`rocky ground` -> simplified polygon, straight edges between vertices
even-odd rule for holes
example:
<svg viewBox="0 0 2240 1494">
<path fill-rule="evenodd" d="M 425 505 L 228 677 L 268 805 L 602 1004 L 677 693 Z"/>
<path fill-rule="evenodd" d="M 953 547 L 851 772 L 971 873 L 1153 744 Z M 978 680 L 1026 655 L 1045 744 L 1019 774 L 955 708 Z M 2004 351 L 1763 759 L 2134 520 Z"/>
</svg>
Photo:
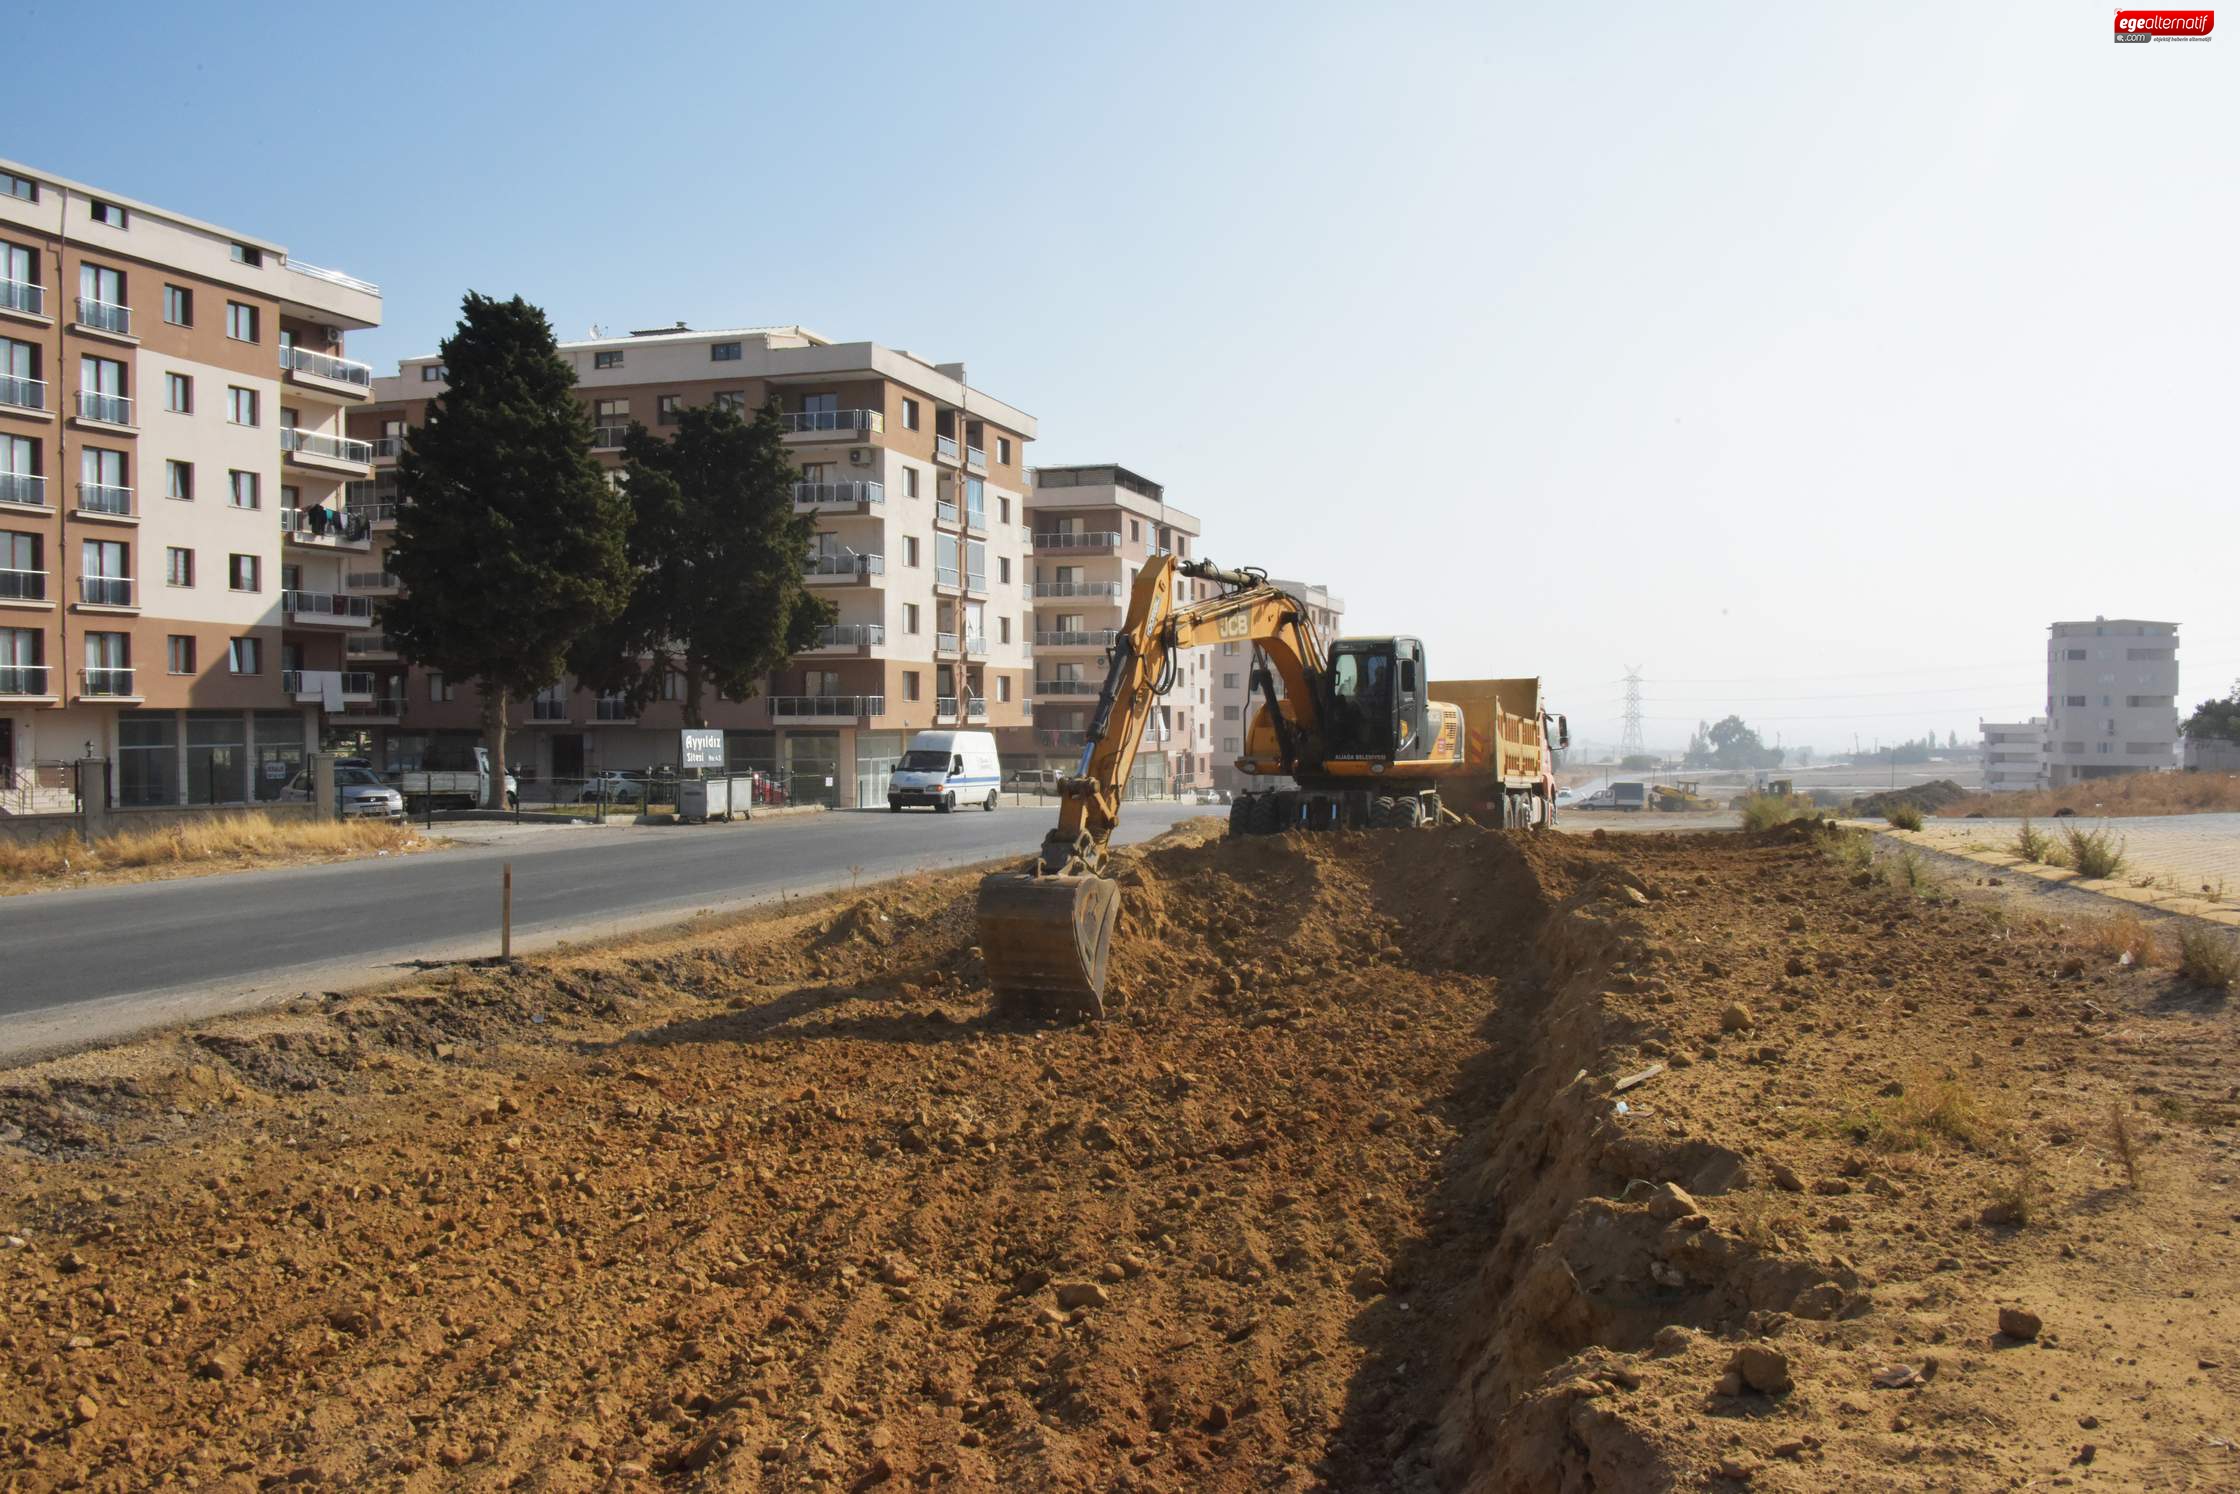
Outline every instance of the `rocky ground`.
<svg viewBox="0 0 2240 1494">
<path fill-rule="evenodd" d="M 2147 948 L 1878 879 L 1813 835 L 1536 837 L 1473 830 L 1219 842 L 1206 824 L 1129 853 L 1113 1019 L 1056 1030 L 987 1010 L 967 875 L 925 877 L 624 948 L 567 953 L 514 969 L 451 969 L 386 995 L 335 998 L 0 1075 L 0 1488 L 907 1487 L 1484 1489 L 2210 1487 L 2240 1482 L 2240 1349 L 2234 1333 L 2234 1019 L 2225 1002 L 2181 987 Z"/>
</svg>

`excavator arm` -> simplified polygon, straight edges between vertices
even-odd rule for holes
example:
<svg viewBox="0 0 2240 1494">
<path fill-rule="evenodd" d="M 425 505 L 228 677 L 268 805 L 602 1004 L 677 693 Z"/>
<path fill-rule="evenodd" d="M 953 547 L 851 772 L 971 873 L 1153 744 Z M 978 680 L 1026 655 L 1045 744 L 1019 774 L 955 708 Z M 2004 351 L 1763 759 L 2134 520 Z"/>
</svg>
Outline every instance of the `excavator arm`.
<svg viewBox="0 0 2240 1494">
<path fill-rule="evenodd" d="M 1076 774 L 1061 781 L 1060 817 L 1027 869 L 984 878 L 979 900 L 980 947 L 997 994 L 1057 1015 L 1100 1016 L 1118 904 L 1117 886 L 1107 877 L 1109 845 L 1142 738 L 1189 648 L 1236 641 L 1259 649 L 1281 680 L 1280 731 L 1294 762 L 1318 758 L 1326 704 L 1324 646 L 1300 602 L 1253 570 L 1233 571 L 1159 555 L 1138 572 L 1124 628 L 1116 639 Z M 1229 589 L 1201 601 L 1176 602 L 1176 576 L 1216 582 Z"/>
</svg>

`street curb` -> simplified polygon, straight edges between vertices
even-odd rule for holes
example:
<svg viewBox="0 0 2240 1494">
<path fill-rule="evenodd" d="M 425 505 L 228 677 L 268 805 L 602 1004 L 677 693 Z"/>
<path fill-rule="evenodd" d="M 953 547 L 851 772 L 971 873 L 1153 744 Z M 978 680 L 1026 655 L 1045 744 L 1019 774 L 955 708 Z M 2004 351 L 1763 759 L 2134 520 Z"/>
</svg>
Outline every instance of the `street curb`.
<svg viewBox="0 0 2240 1494">
<path fill-rule="evenodd" d="M 1939 843 L 1924 834 L 1857 820 L 1842 822 L 1853 828 L 1863 829 L 1899 845 L 1979 865 L 2127 903 L 2228 928 L 2240 929 L 2240 911 L 2200 897 L 2153 887 L 2139 887 L 2115 880 L 2083 878 L 2073 869 L 2027 862 L 2013 853 Z"/>
</svg>

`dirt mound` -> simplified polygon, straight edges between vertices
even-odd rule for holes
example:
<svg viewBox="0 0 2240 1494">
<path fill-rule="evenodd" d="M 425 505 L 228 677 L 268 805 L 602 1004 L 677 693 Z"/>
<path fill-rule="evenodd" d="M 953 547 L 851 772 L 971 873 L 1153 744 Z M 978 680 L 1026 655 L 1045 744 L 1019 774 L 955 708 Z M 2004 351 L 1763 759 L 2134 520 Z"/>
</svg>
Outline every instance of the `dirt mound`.
<svg viewBox="0 0 2240 1494">
<path fill-rule="evenodd" d="M 1933 780 L 1928 782 L 1856 798 L 1846 807 L 1855 816 L 1881 816 L 1902 805 L 1914 807 L 1926 814 L 1941 811 L 1944 807 L 1970 798 L 1973 792 L 1950 780 Z"/>
</svg>

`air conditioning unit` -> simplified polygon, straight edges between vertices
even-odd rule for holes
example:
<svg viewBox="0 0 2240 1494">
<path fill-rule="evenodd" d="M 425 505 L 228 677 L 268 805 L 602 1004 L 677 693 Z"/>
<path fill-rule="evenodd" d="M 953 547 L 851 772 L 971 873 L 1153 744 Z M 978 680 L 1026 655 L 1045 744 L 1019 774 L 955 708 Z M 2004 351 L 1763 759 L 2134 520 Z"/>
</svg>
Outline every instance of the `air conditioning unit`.
<svg viewBox="0 0 2240 1494">
<path fill-rule="evenodd" d="M 332 325 L 326 325 L 322 330 L 325 339 L 330 346 L 341 346 L 343 337 L 343 329 Z"/>
<path fill-rule="evenodd" d="M 849 460 L 851 465 L 865 465 L 869 459 L 867 450 L 859 447 L 849 448 Z"/>
</svg>

